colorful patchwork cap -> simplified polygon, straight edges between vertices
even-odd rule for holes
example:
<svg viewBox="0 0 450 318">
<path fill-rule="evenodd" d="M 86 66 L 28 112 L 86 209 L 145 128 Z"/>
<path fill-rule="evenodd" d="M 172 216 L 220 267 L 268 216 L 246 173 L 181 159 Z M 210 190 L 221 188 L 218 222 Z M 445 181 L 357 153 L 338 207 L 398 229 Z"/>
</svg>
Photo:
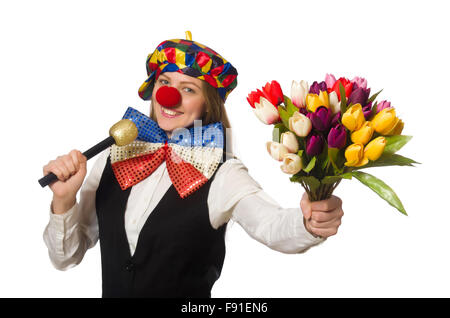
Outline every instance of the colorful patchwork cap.
<svg viewBox="0 0 450 318">
<path fill-rule="evenodd" d="M 179 72 L 186 75 L 203 80 L 217 89 L 224 102 L 229 94 L 237 85 L 237 70 L 225 59 L 216 52 L 204 45 L 197 42 L 193 41 L 190 31 L 186 31 L 186 40 L 178 39 L 166 40 L 159 44 L 153 53 L 148 55 L 146 65 L 148 78 L 140 87 L 138 92 L 140 97 L 145 100 L 149 100 L 152 94 L 154 83 L 162 72 Z"/>
</svg>

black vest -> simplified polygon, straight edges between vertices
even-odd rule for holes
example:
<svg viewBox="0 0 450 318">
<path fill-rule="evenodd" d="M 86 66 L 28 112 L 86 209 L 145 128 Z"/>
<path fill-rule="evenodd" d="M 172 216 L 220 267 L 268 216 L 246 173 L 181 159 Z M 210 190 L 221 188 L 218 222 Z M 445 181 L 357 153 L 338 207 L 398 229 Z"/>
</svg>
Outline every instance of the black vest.
<svg viewBox="0 0 450 318">
<path fill-rule="evenodd" d="M 207 201 L 211 182 L 222 163 L 210 179 L 196 191 L 184 199 L 181 198 L 172 184 L 155 208 L 150 214 L 139 235 L 135 253 L 131 256 L 124 223 L 125 212 L 131 188 L 121 190 L 112 170 L 109 156 L 96 193 L 96 206 L 99 228 L 99 236 L 101 253 L 103 297 L 169 297 L 173 298 L 186 297 L 209 297 L 213 285 L 220 275 L 225 257 L 225 244 L 224 237 L 227 223 L 216 230 L 211 226 Z"/>
</svg>

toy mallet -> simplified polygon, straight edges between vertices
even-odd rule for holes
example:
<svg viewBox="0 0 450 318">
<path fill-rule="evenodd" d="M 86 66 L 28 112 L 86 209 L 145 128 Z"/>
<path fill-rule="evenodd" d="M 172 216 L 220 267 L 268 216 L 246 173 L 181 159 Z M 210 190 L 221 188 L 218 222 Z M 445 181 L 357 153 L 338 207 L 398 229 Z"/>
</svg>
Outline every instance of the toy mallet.
<svg viewBox="0 0 450 318">
<path fill-rule="evenodd" d="M 118 146 L 124 146 L 132 142 L 137 138 L 138 134 L 138 130 L 135 124 L 131 120 L 127 119 L 122 119 L 111 127 L 109 131 L 110 136 L 105 139 L 89 149 L 82 154 L 87 157 L 88 160 L 107 148 L 115 143 Z M 44 187 L 58 180 L 57 175 L 50 173 L 38 180 L 39 184 Z"/>
</svg>

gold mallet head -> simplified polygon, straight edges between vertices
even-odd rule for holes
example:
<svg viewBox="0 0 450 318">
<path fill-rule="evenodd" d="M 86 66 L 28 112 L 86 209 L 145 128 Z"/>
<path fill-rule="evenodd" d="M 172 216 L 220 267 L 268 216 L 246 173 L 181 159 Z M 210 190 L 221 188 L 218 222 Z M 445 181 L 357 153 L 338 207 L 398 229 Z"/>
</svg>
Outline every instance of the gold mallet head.
<svg viewBox="0 0 450 318">
<path fill-rule="evenodd" d="M 129 144 L 137 138 L 138 134 L 138 130 L 135 124 L 131 120 L 127 119 L 122 119 L 111 127 L 109 131 L 110 136 L 113 137 L 117 146 L 124 146 Z"/>
</svg>

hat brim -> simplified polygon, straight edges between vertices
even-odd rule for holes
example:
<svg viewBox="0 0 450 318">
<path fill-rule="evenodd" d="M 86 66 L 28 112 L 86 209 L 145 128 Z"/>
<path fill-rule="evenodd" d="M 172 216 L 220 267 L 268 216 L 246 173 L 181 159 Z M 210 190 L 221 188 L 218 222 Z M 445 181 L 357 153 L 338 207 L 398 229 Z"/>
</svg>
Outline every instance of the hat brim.
<svg viewBox="0 0 450 318">
<path fill-rule="evenodd" d="M 138 91 L 139 96 L 144 100 L 150 100 L 152 96 L 152 92 L 154 87 L 155 75 L 156 75 L 156 71 L 155 69 L 149 76 L 140 87 Z"/>
</svg>

